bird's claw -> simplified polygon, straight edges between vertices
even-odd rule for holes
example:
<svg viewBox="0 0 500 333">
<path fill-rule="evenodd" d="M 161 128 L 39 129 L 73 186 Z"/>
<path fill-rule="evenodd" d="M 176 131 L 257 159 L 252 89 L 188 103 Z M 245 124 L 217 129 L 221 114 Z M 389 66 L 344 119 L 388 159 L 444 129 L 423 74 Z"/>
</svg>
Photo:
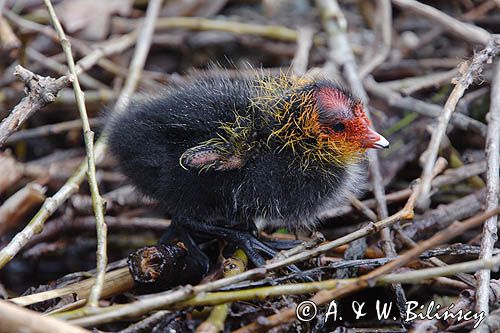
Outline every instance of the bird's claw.
<svg viewBox="0 0 500 333">
<path fill-rule="evenodd" d="M 267 245 L 277 250 L 288 250 L 293 248 L 303 243 L 301 240 L 286 240 L 278 239 L 280 240 L 270 239 L 266 239 L 262 241 Z"/>
<path fill-rule="evenodd" d="M 264 240 L 261 240 L 250 233 L 241 231 L 241 232 L 232 230 L 237 234 L 236 238 L 230 239 L 235 246 L 239 247 L 244 251 L 251 262 L 258 267 L 265 267 L 266 261 L 264 258 L 259 252 L 261 252 L 273 259 L 278 253 L 277 249 L 289 249 L 301 243 L 301 241 Z M 303 272 L 295 265 L 286 266 L 291 272 L 300 274 Z M 303 277 L 301 278 L 308 282 L 313 282 L 309 277 Z"/>
<path fill-rule="evenodd" d="M 232 229 L 215 225 L 192 223 L 194 221 L 186 220 L 181 221 L 175 221 L 178 228 L 187 228 L 188 230 L 205 237 L 208 235 L 225 240 L 231 245 L 242 249 L 246 254 L 248 258 L 255 266 L 260 267 L 265 266 L 267 260 L 261 255 L 263 254 L 270 258 L 275 257 L 278 253 L 277 249 L 288 249 L 294 246 L 296 246 L 299 241 L 277 240 L 261 240 L 255 236 L 249 231 L 244 230 Z M 290 265 L 286 267 L 293 273 L 303 273 L 296 265 Z M 307 280 L 307 276 L 303 279 Z"/>
</svg>

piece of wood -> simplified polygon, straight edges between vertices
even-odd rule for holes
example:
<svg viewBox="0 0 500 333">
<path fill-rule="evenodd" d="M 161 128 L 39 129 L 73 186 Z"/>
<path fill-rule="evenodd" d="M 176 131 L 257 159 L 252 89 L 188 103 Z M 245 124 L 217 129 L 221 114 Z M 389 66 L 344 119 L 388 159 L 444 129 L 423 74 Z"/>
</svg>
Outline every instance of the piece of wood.
<svg viewBox="0 0 500 333">
<path fill-rule="evenodd" d="M 37 313 L 37 312 L 26 309 L 13 304 L 6 301 L 0 300 L 0 333 L 80 333 L 90 333 L 90 331 L 77 326 L 72 325 L 60 320 Z"/>
</svg>

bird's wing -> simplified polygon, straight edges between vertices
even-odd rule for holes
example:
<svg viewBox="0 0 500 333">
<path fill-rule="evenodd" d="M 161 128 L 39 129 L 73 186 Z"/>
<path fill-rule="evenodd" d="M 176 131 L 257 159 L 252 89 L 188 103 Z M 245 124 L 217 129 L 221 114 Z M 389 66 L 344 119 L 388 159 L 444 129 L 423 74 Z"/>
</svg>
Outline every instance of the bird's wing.
<svg viewBox="0 0 500 333">
<path fill-rule="evenodd" d="M 180 156 L 180 165 L 187 169 L 203 171 L 225 171 L 239 169 L 244 165 L 244 159 L 240 155 L 236 154 L 226 145 L 222 145 L 218 143 L 208 141 L 197 146 L 188 149 Z"/>
</svg>

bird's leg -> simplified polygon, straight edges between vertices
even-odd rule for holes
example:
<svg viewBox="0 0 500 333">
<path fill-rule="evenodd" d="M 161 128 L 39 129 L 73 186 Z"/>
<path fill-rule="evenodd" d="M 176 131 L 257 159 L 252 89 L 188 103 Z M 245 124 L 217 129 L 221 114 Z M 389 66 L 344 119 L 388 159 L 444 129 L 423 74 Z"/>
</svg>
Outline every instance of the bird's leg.
<svg viewBox="0 0 500 333">
<path fill-rule="evenodd" d="M 271 257 L 277 254 L 275 250 L 256 238 L 250 231 L 244 231 L 235 229 L 231 229 L 210 224 L 202 223 L 188 219 L 182 219 L 182 227 L 192 232 L 197 236 L 203 237 L 210 236 L 227 241 L 227 242 L 243 249 L 246 253 L 249 259 L 257 266 L 261 266 L 265 265 L 265 259 L 258 253 L 261 252 Z"/>
<path fill-rule="evenodd" d="M 288 250 L 297 246 L 301 244 L 303 242 L 300 240 L 294 240 L 274 239 L 267 239 L 267 238 L 262 240 L 262 243 L 263 242 L 268 245 L 268 246 L 277 250 Z"/>
<path fill-rule="evenodd" d="M 251 230 L 241 230 L 233 228 L 227 228 L 211 224 L 203 223 L 187 218 L 174 220 L 177 222 L 176 226 L 184 228 L 192 232 L 197 236 L 205 237 L 209 235 L 213 237 L 225 240 L 229 243 L 238 247 L 244 250 L 250 260 L 257 266 L 261 266 L 265 265 L 265 258 L 259 253 L 262 253 L 269 257 L 274 257 L 277 253 L 276 249 L 266 243 L 268 241 L 263 241 L 254 236 Z M 301 271 L 295 266 L 288 267 L 293 271 Z"/>
<path fill-rule="evenodd" d="M 260 236 L 260 240 L 267 245 L 275 250 L 281 251 L 282 250 L 288 250 L 297 246 L 301 244 L 303 242 L 300 240 L 291 240 L 277 239 L 273 239 L 268 237 Z M 259 233 L 254 223 L 253 225 L 253 222 L 250 226 L 249 230 L 254 234 L 259 234 Z"/>
</svg>

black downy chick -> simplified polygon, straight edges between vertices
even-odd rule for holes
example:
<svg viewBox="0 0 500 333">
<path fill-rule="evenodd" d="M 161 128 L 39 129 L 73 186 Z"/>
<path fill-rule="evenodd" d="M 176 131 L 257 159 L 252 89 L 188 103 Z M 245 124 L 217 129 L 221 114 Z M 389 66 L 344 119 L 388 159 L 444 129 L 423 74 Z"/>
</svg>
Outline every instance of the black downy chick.
<svg viewBox="0 0 500 333">
<path fill-rule="evenodd" d="M 255 79 L 205 78 L 159 95 L 133 101 L 123 113 L 111 117 L 108 140 L 111 153 L 117 158 L 121 170 L 141 192 L 159 201 L 163 209 L 172 217 L 173 225 L 190 233 L 223 239 L 244 249 L 254 264 L 262 266 L 265 262 L 259 251 L 271 257 L 279 246 L 257 239 L 252 233 L 255 223 L 265 221 L 274 227 L 285 227 L 291 230 L 314 229 L 317 223 L 316 215 L 324 209 L 344 203 L 348 194 L 362 189 L 365 171 L 358 166 L 367 148 L 388 148 L 389 142 L 371 129 L 361 103 L 348 92 L 327 80 L 315 80 L 283 76 L 273 77 L 262 75 Z"/>
</svg>

